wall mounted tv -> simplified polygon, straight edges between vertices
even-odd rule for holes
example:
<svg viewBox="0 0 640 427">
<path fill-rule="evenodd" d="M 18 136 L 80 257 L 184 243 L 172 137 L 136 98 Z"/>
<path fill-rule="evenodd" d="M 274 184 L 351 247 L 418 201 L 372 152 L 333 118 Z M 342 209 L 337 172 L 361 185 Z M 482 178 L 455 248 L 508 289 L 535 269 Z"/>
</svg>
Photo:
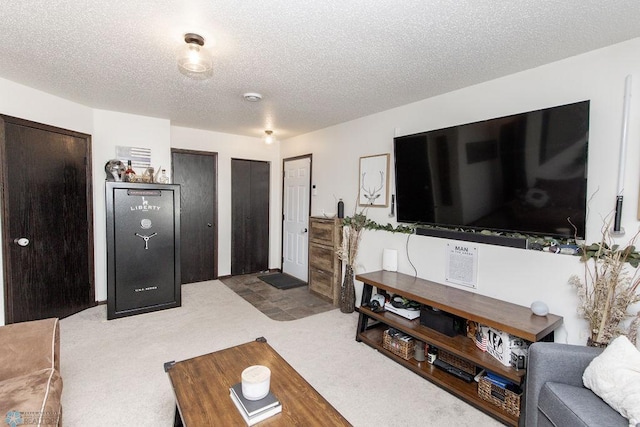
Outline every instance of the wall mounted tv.
<svg viewBox="0 0 640 427">
<path fill-rule="evenodd" d="M 568 238 L 584 238 L 585 232 L 587 178 L 587 156 L 589 121 L 589 100 L 576 103 L 409 135 L 394 138 L 397 216 L 398 222 L 430 225 L 456 229 L 486 230 Z"/>
</svg>

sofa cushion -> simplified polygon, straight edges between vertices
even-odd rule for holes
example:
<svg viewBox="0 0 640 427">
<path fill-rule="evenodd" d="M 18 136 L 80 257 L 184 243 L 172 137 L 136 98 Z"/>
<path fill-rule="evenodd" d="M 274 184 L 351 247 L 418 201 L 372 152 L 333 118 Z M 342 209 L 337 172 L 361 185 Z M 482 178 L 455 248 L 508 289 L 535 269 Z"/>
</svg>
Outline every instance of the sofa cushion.
<svg viewBox="0 0 640 427">
<path fill-rule="evenodd" d="M 538 404 L 538 409 L 553 425 L 566 427 L 577 426 L 628 426 L 628 421 L 591 391 L 583 387 L 578 387 L 566 384 L 553 382 L 548 382 L 541 388 Z"/>
<path fill-rule="evenodd" d="M 609 343 L 606 349 L 598 356 L 594 358 L 585 370 L 583 376 L 584 385 L 591 390 L 621 414 L 629 419 L 630 427 L 640 422 L 640 353 L 626 336 L 619 336 Z"/>
<path fill-rule="evenodd" d="M 59 323 L 57 318 L 17 323 L 0 327 L 0 341 L 2 345 L 2 351 L 0 351 L 0 381 L 28 374 L 37 370 L 51 368 L 60 369 L 59 362 Z"/>
<path fill-rule="evenodd" d="M 0 415 L 7 416 L 19 417 L 24 425 L 58 425 L 61 414 L 61 404 L 62 380 L 57 370 L 43 369 L 29 374 L 8 379 L 0 382 Z"/>
</svg>

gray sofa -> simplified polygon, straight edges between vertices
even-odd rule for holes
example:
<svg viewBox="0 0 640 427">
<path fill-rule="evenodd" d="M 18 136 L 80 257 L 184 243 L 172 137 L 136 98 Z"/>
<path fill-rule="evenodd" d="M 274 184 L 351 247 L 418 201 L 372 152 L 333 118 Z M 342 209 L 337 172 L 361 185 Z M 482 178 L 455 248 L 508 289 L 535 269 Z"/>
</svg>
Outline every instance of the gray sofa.
<svg viewBox="0 0 640 427">
<path fill-rule="evenodd" d="M 610 427 L 621 426 L 628 427 L 630 422 L 583 385 L 582 374 L 592 359 L 601 353 L 601 349 L 589 347 L 556 343 L 539 342 L 530 345 L 525 398 L 525 427 L 535 427 L 560 426 L 564 427 L 581 426 L 606 426 Z"/>
</svg>

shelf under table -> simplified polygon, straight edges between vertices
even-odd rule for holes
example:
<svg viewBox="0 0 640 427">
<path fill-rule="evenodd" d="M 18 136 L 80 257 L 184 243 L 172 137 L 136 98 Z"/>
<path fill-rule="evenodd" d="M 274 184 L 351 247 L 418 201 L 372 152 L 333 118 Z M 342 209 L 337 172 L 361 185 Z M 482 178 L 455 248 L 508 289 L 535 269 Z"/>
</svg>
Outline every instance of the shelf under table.
<svg viewBox="0 0 640 427">
<path fill-rule="evenodd" d="M 519 385 L 526 373 L 525 369 L 516 370 L 509 366 L 505 366 L 489 354 L 478 349 L 473 340 L 463 335 L 459 335 L 452 337 L 442 334 L 419 323 L 419 319 L 409 320 L 390 312 L 375 313 L 366 307 L 359 307 L 360 313 L 413 336 L 417 339 L 437 347 L 493 372 L 510 380 Z"/>
<path fill-rule="evenodd" d="M 406 360 L 383 347 L 383 333 L 385 328 L 378 326 L 358 334 L 358 338 L 364 343 L 368 345 L 429 381 L 441 387 L 470 404 L 488 413 L 509 425 L 518 425 L 518 417 L 508 413 L 501 408 L 492 404 L 481 398 L 478 394 L 478 384 L 474 381 L 469 383 L 446 372 L 425 361 L 419 362 L 412 358 L 408 360 Z"/>
</svg>

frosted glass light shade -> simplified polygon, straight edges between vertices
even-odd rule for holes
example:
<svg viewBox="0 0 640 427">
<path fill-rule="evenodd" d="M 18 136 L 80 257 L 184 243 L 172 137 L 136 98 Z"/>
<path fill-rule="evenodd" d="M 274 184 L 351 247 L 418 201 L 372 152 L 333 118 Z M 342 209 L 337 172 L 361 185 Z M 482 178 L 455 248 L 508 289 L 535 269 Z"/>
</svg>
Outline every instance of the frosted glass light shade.
<svg viewBox="0 0 640 427">
<path fill-rule="evenodd" d="M 272 131 L 268 130 L 266 130 L 265 133 L 264 142 L 269 145 L 274 143 L 276 140 L 275 136 L 274 136 Z"/>
<path fill-rule="evenodd" d="M 182 73 L 192 77 L 199 77 L 206 76 L 211 73 L 213 62 L 211 55 L 204 47 L 204 40 L 202 37 L 195 34 L 185 34 L 185 45 L 181 47 L 178 53 L 178 67 Z"/>
</svg>

